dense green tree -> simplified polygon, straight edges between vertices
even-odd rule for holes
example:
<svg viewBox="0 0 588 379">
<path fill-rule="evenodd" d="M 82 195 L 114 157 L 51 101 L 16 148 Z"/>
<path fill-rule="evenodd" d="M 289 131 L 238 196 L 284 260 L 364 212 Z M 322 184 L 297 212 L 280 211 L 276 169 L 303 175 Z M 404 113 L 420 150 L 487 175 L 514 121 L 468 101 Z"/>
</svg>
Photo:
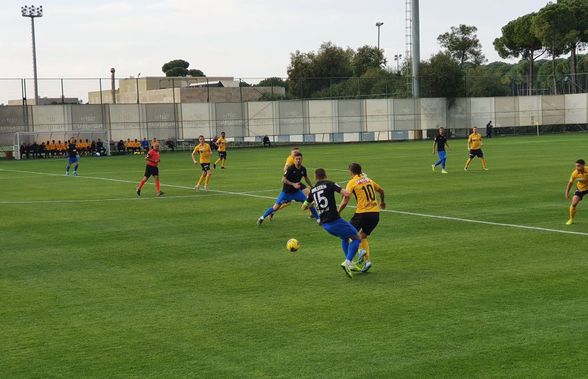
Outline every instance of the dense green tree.
<svg viewBox="0 0 588 379">
<path fill-rule="evenodd" d="M 276 77 L 271 77 L 262 80 L 255 86 L 264 87 L 283 87 L 287 89 L 287 83 L 282 78 Z"/>
<path fill-rule="evenodd" d="M 367 45 L 363 45 L 365 46 L 360 47 L 354 55 L 351 61 L 351 64 L 354 76 L 360 76 L 367 72 L 368 70 L 373 69 L 378 69 L 386 65 L 386 60 L 381 49 Z"/>
<path fill-rule="evenodd" d="M 511 21 L 501 28 L 502 36 L 495 39 L 494 46 L 500 57 L 505 58 L 513 57 L 516 58 L 519 56 L 528 61 L 527 83 L 528 91 L 528 95 L 532 94 L 534 75 L 534 63 L 537 58 L 544 54 L 541 41 L 532 33 L 532 21 L 535 14 L 531 13 Z"/>
<path fill-rule="evenodd" d="M 354 51 L 350 48 L 344 49 L 335 45 L 331 42 L 325 42 L 320 47 L 317 53 L 312 52 L 306 53 L 302 53 L 298 51 L 291 55 L 291 61 L 287 71 L 288 73 L 288 90 L 290 94 L 300 97 L 309 97 L 314 93 L 335 84 L 346 80 L 353 75 L 351 61 L 354 55 Z"/>
<path fill-rule="evenodd" d="M 565 36 L 565 41 L 566 49 L 571 55 L 571 63 L 570 67 L 572 84 L 575 85 L 578 61 L 577 58 L 577 54 L 578 50 L 584 47 L 588 44 L 588 0 L 558 0 L 557 4 L 568 9 L 571 14 L 567 26 L 566 24 L 567 30 Z"/>
<path fill-rule="evenodd" d="M 182 77 L 189 76 L 202 77 L 206 75 L 200 70 L 196 69 L 192 69 L 188 70 L 190 63 L 184 60 L 180 59 L 177 59 L 169 61 L 162 66 L 162 70 L 166 76 L 171 77 L 179 76 Z"/>
<path fill-rule="evenodd" d="M 421 63 L 420 69 L 421 81 L 421 97 L 440 97 L 455 98 L 464 95 L 464 73 L 459 64 L 448 52 L 440 52 L 432 57 L 429 61 Z"/>
<path fill-rule="evenodd" d="M 568 48 L 567 38 L 570 31 L 569 25 L 574 23 L 572 11 L 569 7 L 555 3 L 550 3 L 543 8 L 533 17 L 531 30 L 534 34 L 542 43 L 546 52 L 551 56 L 552 68 L 552 78 L 553 82 L 552 87 L 557 94 L 556 71 L 556 58 L 564 53 Z"/>
<path fill-rule="evenodd" d="M 437 39 L 440 44 L 448 54 L 459 62 L 460 66 L 464 66 L 464 63 L 469 62 L 475 65 L 479 65 L 485 62 L 485 58 L 482 52 L 482 47 L 479 40 L 476 35 L 477 29 L 475 26 L 470 26 L 461 24 L 457 27 L 451 27 L 451 31 L 439 35 Z"/>
</svg>

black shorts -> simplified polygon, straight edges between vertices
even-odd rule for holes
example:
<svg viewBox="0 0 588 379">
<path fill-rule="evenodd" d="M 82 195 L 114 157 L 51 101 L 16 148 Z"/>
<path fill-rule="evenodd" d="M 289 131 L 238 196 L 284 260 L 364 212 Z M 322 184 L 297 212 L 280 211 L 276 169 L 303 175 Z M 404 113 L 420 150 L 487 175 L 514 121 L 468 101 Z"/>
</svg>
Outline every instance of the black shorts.
<svg viewBox="0 0 588 379">
<path fill-rule="evenodd" d="M 158 176 L 158 167 L 147 165 L 146 167 L 144 176 L 148 178 L 153 175 L 154 176 Z"/>
<path fill-rule="evenodd" d="M 220 152 L 219 150 L 219 158 L 224 159 L 226 159 L 227 155 L 226 151 L 224 152 Z"/>
<path fill-rule="evenodd" d="M 484 157 L 483 153 L 481 149 L 472 149 L 471 151 L 470 149 L 469 156 L 470 158 L 479 157 L 477 158 L 482 158 Z"/>
<path fill-rule="evenodd" d="M 355 213 L 350 222 L 357 230 L 366 234 L 366 235 L 370 235 L 373 230 L 375 229 L 379 222 L 379 212 L 368 212 L 366 213 Z"/>
<path fill-rule="evenodd" d="M 205 172 L 210 171 L 210 163 L 201 163 L 202 171 Z"/>
<path fill-rule="evenodd" d="M 574 195 L 579 197 L 580 199 L 581 201 L 585 195 L 588 194 L 588 190 L 586 191 L 584 191 L 576 190 L 574 194 Z"/>
</svg>

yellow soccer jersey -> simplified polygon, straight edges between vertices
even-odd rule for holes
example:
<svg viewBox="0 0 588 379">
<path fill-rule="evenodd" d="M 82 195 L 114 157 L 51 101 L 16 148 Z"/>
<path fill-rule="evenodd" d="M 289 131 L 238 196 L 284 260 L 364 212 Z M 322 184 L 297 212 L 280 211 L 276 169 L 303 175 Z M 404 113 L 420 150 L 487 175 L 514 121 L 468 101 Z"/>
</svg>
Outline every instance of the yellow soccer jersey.
<svg viewBox="0 0 588 379">
<path fill-rule="evenodd" d="M 469 136 L 468 141 L 471 150 L 477 150 L 481 148 L 482 142 L 482 136 L 478 133 L 473 133 Z"/>
<path fill-rule="evenodd" d="M 381 188 L 378 184 L 366 176 L 356 175 L 347 183 L 346 190 L 354 194 L 357 203 L 356 212 L 357 213 L 380 212 L 379 205 L 376 199 L 376 190 Z"/>
<path fill-rule="evenodd" d="M 290 154 L 287 158 L 285 164 L 285 166 L 290 166 L 295 164 L 295 162 L 294 157 Z"/>
<path fill-rule="evenodd" d="M 588 171 L 584 171 L 583 173 L 578 172 L 577 168 L 572 173 L 570 179 L 570 181 L 576 181 L 576 185 L 578 190 L 583 191 L 588 191 Z"/>
<path fill-rule="evenodd" d="M 226 152 L 227 144 L 227 142 L 225 138 L 219 137 L 216 143 L 218 147 L 218 151 L 221 152 Z"/>
<path fill-rule="evenodd" d="M 210 163 L 212 152 L 209 144 L 205 143 L 204 145 L 199 144 L 195 146 L 194 150 L 194 154 L 195 153 L 199 154 L 199 163 Z"/>
</svg>

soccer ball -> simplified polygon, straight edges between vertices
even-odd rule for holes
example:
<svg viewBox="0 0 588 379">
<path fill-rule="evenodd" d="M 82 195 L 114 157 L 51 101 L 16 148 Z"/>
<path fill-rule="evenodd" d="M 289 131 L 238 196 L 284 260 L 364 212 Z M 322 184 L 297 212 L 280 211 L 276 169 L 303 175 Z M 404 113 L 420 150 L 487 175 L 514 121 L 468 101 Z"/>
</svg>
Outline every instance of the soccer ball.
<svg viewBox="0 0 588 379">
<path fill-rule="evenodd" d="M 299 241 L 293 238 L 287 241 L 286 247 L 288 251 L 293 252 L 297 251 L 300 247 L 300 245 Z"/>
</svg>

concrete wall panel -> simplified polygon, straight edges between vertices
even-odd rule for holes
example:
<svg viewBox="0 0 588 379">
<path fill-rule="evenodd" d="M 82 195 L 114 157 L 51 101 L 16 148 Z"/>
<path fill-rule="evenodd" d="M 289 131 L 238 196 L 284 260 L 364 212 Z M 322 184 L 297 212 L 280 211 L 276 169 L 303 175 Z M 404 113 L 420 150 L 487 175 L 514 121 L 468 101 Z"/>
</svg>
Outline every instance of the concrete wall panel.
<svg viewBox="0 0 588 379">
<path fill-rule="evenodd" d="M 565 95 L 560 95 L 558 96 L 541 96 L 542 118 L 542 125 L 557 125 L 564 124 L 565 120 Z"/>
<path fill-rule="evenodd" d="M 358 132 L 363 131 L 365 122 L 364 113 L 364 100 L 338 100 L 338 131 L 343 133 Z"/>
<path fill-rule="evenodd" d="M 519 121 L 518 122 L 520 126 L 524 126 L 533 125 L 536 123 L 542 124 L 542 120 L 541 118 L 542 114 L 541 109 L 541 96 L 525 96 L 523 97 L 518 97 L 518 110 L 519 108 L 518 117 Z"/>
<path fill-rule="evenodd" d="M 484 129 L 487 123 L 492 120 L 495 120 L 495 107 L 494 98 L 471 98 L 470 103 L 470 121 L 471 127 L 476 127 Z"/>
<path fill-rule="evenodd" d="M 209 138 L 213 133 L 213 121 L 212 119 L 214 114 L 211 110 L 212 105 L 207 103 L 192 103 L 190 104 L 182 104 L 181 107 L 182 120 L 181 124 L 183 139 L 197 139 L 199 135 L 203 135 Z"/>
<path fill-rule="evenodd" d="M 275 118 L 273 110 L 273 102 L 247 102 L 248 130 L 245 134 L 252 136 L 262 136 L 275 134 L 274 127 L 274 122 Z"/>
<path fill-rule="evenodd" d="M 334 125 L 333 110 L 335 101 L 327 100 L 319 100 L 315 101 L 308 101 L 309 119 L 309 132 L 313 134 L 322 133 L 330 133 L 334 131 Z"/>
<path fill-rule="evenodd" d="M 447 121 L 447 104 L 446 99 L 442 98 L 426 98 L 420 99 L 421 129 L 437 129 L 441 127 L 446 127 Z"/>
<path fill-rule="evenodd" d="M 493 123 L 495 127 L 513 127 L 518 125 L 518 101 L 516 97 L 496 97 L 495 100 L 495 119 Z"/>
<path fill-rule="evenodd" d="M 279 112 L 279 134 L 285 135 L 288 134 L 304 134 L 304 106 L 303 101 L 280 101 L 278 106 Z"/>
<path fill-rule="evenodd" d="M 420 128 L 420 115 L 418 115 L 418 110 L 420 103 L 418 100 L 410 99 L 394 99 L 392 103 L 393 105 L 393 117 L 394 121 L 393 124 L 394 130 L 411 130 Z"/>
<path fill-rule="evenodd" d="M 572 95 L 565 95 L 565 124 L 583 124 L 588 123 L 588 94 L 574 94 Z"/>
<path fill-rule="evenodd" d="M 391 102 L 387 99 L 367 99 L 366 102 L 366 131 L 388 131 L 391 126 L 390 119 L 392 115 L 389 107 Z"/>
<path fill-rule="evenodd" d="M 66 119 L 68 119 L 70 115 L 66 115 L 69 109 L 67 106 L 59 105 L 48 105 L 44 106 L 34 106 L 30 107 L 33 123 L 34 124 L 33 131 L 40 132 L 45 132 L 69 130 L 71 126 L 66 124 Z"/>
</svg>

